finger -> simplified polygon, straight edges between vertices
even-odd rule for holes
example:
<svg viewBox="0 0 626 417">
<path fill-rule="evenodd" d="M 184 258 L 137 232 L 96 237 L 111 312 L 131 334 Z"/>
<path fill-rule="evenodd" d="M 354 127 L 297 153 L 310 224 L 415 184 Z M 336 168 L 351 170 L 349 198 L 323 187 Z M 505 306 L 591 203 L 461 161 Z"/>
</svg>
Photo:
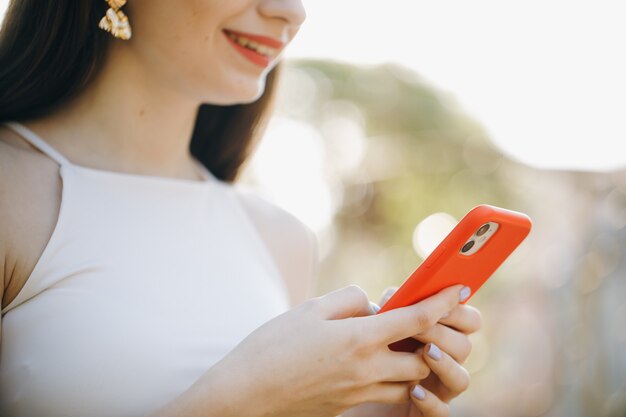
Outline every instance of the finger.
<svg viewBox="0 0 626 417">
<path fill-rule="evenodd" d="M 397 291 L 398 287 L 391 286 L 393 287 L 387 287 L 383 292 L 379 301 L 379 305 L 382 306 L 390 299 L 393 294 Z"/>
<path fill-rule="evenodd" d="M 378 361 L 376 376 L 379 381 L 394 382 L 419 381 L 427 378 L 431 371 L 425 360 L 421 354 L 398 352 L 393 352 L 389 350 L 385 350 L 381 354 Z"/>
<path fill-rule="evenodd" d="M 468 335 L 479 330 L 482 325 L 482 316 L 479 310 L 471 306 L 460 304 L 450 311 L 449 315 L 442 318 L 439 322 L 455 329 L 463 333 Z"/>
<path fill-rule="evenodd" d="M 423 417 L 449 417 L 449 409 L 447 404 L 442 401 L 435 395 L 420 385 L 416 385 L 411 391 L 411 399 L 414 406 L 421 412 Z"/>
<path fill-rule="evenodd" d="M 402 339 L 413 336 L 422 332 L 433 325 L 446 313 L 450 311 L 459 303 L 462 286 L 458 285 L 445 289 L 430 297 L 410 306 L 390 310 L 365 319 L 371 320 L 371 327 L 373 334 L 378 335 L 380 341 L 389 344 Z"/>
<path fill-rule="evenodd" d="M 459 363 L 463 363 L 470 354 L 472 346 L 470 341 L 467 335 L 456 330 L 441 324 L 437 324 L 414 337 L 417 340 L 425 344 L 433 343 L 451 356 Z"/>
<path fill-rule="evenodd" d="M 381 382 L 364 387 L 358 398 L 358 403 L 370 402 L 373 403 L 398 404 L 405 404 L 409 399 L 409 385 L 405 382 Z"/>
<path fill-rule="evenodd" d="M 309 300 L 309 305 L 313 307 L 317 314 L 326 319 L 339 319 L 364 316 L 372 314 L 370 302 L 366 292 L 357 285 L 349 285 L 349 286 L 336 290 L 324 295 Z"/>
<path fill-rule="evenodd" d="M 378 313 L 378 311 L 382 308 L 377 304 L 375 303 L 370 301 L 370 314 L 374 314 Z"/>
<path fill-rule="evenodd" d="M 455 397 L 464 391 L 469 387 L 470 379 L 468 371 L 460 365 L 449 355 L 434 344 L 430 344 L 425 347 L 423 356 L 426 362 L 439 379 L 441 383 L 445 386 L 451 397 Z"/>
</svg>

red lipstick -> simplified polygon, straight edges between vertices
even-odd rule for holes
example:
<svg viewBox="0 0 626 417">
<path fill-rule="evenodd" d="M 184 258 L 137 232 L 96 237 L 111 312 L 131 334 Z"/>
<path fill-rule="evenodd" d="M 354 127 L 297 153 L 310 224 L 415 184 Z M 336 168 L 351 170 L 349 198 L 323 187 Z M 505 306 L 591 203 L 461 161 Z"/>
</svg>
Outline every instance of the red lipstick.
<svg viewBox="0 0 626 417">
<path fill-rule="evenodd" d="M 284 45 L 284 43 L 274 38 L 242 32 L 224 29 L 223 32 L 231 45 L 248 60 L 257 65 L 263 67 L 267 67 L 278 54 Z"/>
</svg>

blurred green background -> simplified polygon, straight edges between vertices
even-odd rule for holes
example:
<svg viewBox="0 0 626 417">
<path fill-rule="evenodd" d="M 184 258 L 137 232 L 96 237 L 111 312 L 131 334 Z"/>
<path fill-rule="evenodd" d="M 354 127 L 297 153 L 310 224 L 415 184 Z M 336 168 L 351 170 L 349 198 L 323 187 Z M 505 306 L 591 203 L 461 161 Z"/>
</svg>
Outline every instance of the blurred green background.
<svg viewBox="0 0 626 417">
<path fill-rule="evenodd" d="M 524 212 L 533 218 L 533 232 L 471 301 L 485 316 L 482 331 L 472 336 L 473 351 L 466 365 L 473 377 L 469 391 L 453 402 L 451 415 L 471 417 L 556 416 L 626 417 L 626 265 L 623 260 L 626 246 L 626 170 L 599 173 L 536 169 L 515 162 L 497 150 L 479 121 L 469 116 L 450 93 L 440 91 L 411 70 L 395 65 L 356 66 L 327 60 L 288 60 L 282 81 L 277 113 L 244 175 L 243 181 L 298 216 L 316 232 L 320 242 L 321 270 L 312 295 L 322 294 L 353 282 L 363 287 L 375 302 L 386 287 L 400 285 L 428 253 L 428 245 L 418 240 L 417 225 L 431 226 L 431 240 L 439 240 L 454 223 L 437 229 L 436 212 L 440 219 L 459 219 L 476 204 L 486 203 Z"/>
</svg>

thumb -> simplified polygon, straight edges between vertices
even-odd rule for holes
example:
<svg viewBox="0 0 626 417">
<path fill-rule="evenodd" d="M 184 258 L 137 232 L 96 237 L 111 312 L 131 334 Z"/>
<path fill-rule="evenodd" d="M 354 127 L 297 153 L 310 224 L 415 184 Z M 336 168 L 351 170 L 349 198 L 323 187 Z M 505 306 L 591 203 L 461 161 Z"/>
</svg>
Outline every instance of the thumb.
<svg viewBox="0 0 626 417">
<path fill-rule="evenodd" d="M 318 310 L 323 318 L 332 320 L 364 316 L 373 314 L 369 299 L 365 291 L 358 286 L 354 284 L 331 292 L 323 296 L 317 297 L 316 303 L 318 307 Z"/>
</svg>

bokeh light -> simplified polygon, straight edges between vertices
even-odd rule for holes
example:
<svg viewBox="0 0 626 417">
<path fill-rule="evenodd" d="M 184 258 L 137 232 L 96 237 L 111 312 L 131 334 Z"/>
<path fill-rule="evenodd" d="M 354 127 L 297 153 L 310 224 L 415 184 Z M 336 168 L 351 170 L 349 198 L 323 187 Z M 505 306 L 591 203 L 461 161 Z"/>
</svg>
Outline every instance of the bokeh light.
<svg viewBox="0 0 626 417">
<path fill-rule="evenodd" d="M 619 146 L 626 138 L 626 126 L 622 121 L 622 109 L 626 108 L 626 62 L 620 53 L 626 46 L 626 27 L 623 23 L 623 2 L 616 0 L 579 1 L 555 0 L 529 0 L 522 2 L 504 2 L 497 0 L 455 0 L 421 1 L 389 0 L 384 3 L 359 0 L 318 0 L 306 3 L 308 18 L 286 56 L 292 58 L 319 58 L 367 65 L 395 62 L 419 72 L 421 77 L 455 95 L 466 111 L 485 125 L 493 142 L 508 156 L 540 168 L 610 170 L 626 166 L 626 156 Z M 368 88 L 381 87 L 369 84 Z"/>
<path fill-rule="evenodd" d="M 312 230 L 320 232 L 332 222 L 336 204 L 324 176 L 325 150 L 323 142 L 318 132 L 306 124 L 291 119 L 275 118 L 271 121 L 267 134 L 250 162 L 250 169 L 259 189 L 267 198 L 291 212 L 304 221 Z M 294 177 L 298 178 L 297 182 L 292 181 Z"/>
<path fill-rule="evenodd" d="M 446 213 L 435 213 L 422 220 L 416 227 L 413 234 L 413 246 L 419 256 L 424 259 L 429 255 L 454 227 L 458 221 L 454 217 Z"/>
</svg>

